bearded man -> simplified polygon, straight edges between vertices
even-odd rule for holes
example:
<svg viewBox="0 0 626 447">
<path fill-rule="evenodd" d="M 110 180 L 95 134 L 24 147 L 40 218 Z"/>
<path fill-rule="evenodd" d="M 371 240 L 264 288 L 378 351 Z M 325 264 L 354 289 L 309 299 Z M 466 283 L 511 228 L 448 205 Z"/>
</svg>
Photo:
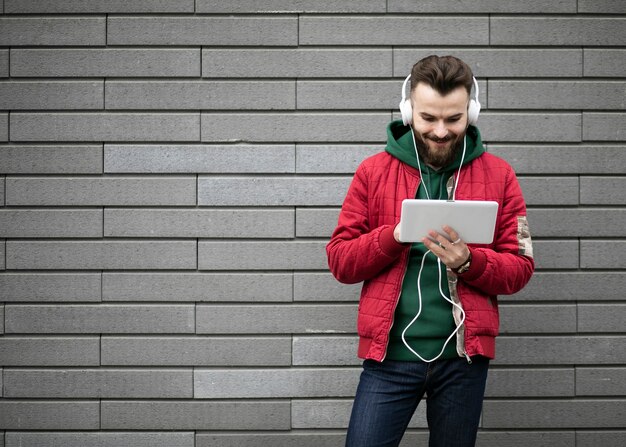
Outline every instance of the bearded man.
<svg viewBox="0 0 626 447">
<path fill-rule="evenodd" d="M 495 339 L 499 329 L 497 294 L 514 294 L 525 286 L 534 271 L 534 263 L 523 195 L 513 169 L 505 161 L 486 152 L 476 123 L 480 109 L 477 82 L 467 64 L 453 56 L 430 56 L 415 63 L 405 85 L 411 80 L 409 98 L 401 101 L 402 120 L 388 124 L 386 150 L 363 161 L 357 170 L 344 201 L 336 228 L 326 248 L 330 270 L 339 281 L 346 283 L 363 282 L 358 312 L 359 356 L 365 360 L 352 410 L 346 445 L 364 447 L 399 445 L 411 417 L 425 394 L 430 446 L 462 447 L 475 445 L 490 358 L 495 357 Z M 488 200 L 498 202 L 499 209 L 493 242 L 487 245 L 467 244 L 451 226 L 445 226 L 419 242 L 401 243 L 399 233 L 401 204 L 404 199 L 457 200 Z"/>
</svg>

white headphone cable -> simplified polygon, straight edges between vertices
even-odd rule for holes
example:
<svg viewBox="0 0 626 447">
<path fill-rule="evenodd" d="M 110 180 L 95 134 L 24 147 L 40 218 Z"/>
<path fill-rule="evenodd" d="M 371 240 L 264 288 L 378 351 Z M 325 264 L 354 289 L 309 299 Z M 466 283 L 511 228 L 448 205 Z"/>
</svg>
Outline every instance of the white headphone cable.
<svg viewBox="0 0 626 447">
<path fill-rule="evenodd" d="M 416 315 L 410 323 L 406 326 L 401 335 L 401 338 L 405 346 L 417 357 L 424 362 L 430 363 L 438 359 L 444 352 L 447 345 L 450 341 L 458 332 L 464 323 L 465 319 L 465 313 L 462 307 L 446 296 L 443 292 L 441 285 L 442 276 L 441 271 L 441 260 L 437 257 L 437 262 L 439 278 L 438 283 L 440 295 L 447 301 L 460 310 L 462 316 L 461 320 L 454 330 L 446 340 L 439 354 L 435 357 L 431 359 L 425 359 L 410 346 L 406 340 L 405 335 L 410 326 L 411 326 L 416 322 L 420 315 L 422 310 L 422 301 L 420 281 L 425 260 L 427 255 L 432 252 L 429 249 L 423 256 L 417 280 L 418 300 L 419 307 Z"/>
</svg>

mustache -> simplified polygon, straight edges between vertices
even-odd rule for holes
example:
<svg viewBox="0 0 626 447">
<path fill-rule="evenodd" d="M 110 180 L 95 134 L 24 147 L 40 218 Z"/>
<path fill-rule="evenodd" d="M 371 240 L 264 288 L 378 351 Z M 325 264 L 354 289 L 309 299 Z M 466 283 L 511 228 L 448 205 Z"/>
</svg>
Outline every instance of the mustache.
<svg viewBox="0 0 626 447">
<path fill-rule="evenodd" d="M 437 137 L 430 134 L 425 135 L 425 138 L 435 142 L 440 143 L 448 142 L 452 140 L 452 135 L 448 135 L 442 138 Z"/>
</svg>

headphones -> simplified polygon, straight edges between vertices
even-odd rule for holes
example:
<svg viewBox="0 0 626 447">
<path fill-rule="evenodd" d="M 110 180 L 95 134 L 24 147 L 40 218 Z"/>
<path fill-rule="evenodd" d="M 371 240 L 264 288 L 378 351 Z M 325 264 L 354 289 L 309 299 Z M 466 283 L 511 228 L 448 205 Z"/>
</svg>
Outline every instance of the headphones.
<svg viewBox="0 0 626 447">
<path fill-rule="evenodd" d="M 475 77 L 473 77 L 474 88 L 471 90 L 474 94 L 473 99 L 470 94 L 470 100 L 468 106 L 468 125 L 475 125 L 477 122 L 481 108 L 481 105 L 478 98 L 479 94 L 479 90 L 478 83 Z M 402 98 L 399 107 L 404 125 L 411 125 L 413 114 L 410 99 L 406 97 L 406 86 L 411 77 L 409 73 L 404 82 L 402 88 Z"/>
</svg>

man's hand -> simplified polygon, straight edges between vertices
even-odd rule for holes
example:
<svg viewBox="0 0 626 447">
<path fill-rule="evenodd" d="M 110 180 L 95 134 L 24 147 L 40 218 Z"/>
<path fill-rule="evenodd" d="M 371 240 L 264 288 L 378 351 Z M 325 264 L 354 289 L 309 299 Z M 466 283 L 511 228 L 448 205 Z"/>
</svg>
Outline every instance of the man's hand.
<svg viewBox="0 0 626 447">
<path fill-rule="evenodd" d="M 466 244 L 461 239 L 456 231 L 447 225 L 442 227 L 447 236 L 443 236 L 435 231 L 429 231 L 430 238 L 425 238 L 421 240 L 429 250 L 433 253 L 447 266 L 452 269 L 459 267 L 469 259 L 470 251 Z"/>
</svg>

